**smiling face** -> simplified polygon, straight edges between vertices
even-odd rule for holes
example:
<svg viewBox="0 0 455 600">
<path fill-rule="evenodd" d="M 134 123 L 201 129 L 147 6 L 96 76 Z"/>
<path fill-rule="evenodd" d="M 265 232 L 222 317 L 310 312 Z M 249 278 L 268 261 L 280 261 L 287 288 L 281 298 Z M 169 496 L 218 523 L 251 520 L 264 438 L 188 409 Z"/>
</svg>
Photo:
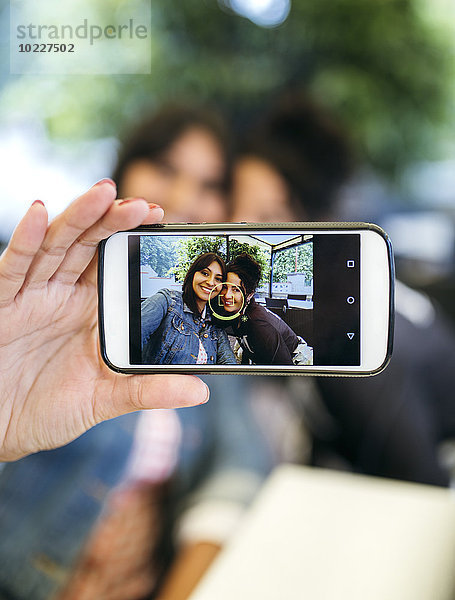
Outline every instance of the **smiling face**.
<svg viewBox="0 0 455 600">
<path fill-rule="evenodd" d="M 194 275 L 192 284 L 193 290 L 196 296 L 196 302 L 199 310 L 202 311 L 212 292 L 212 298 L 217 296 L 221 287 L 220 285 L 213 291 L 214 288 L 223 281 L 223 274 L 221 266 L 217 261 L 213 261 L 210 265 L 199 271 L 196 271 Z"/>
<path fill-rule="evenodd" d="M 144 159 L 135 160 L 127 167 L 120 183 L 119 193 L 124 197 L 142 196 L 150 203 L 157 203 L 165 210 L 164 222 L 198 222 L 205 221 L 212 222 L 223 221 L 227 215 L 227 200 L 223 185 L 226 172 L 226 161 L 219 141 L 208 130 L 195 126 L 183 132 L 171 146 L 157 159 L 153 161 Z"/>
<path fill-rule="evenodd" d="M 221 299 L 226 312 L 232 313 L 240 311 L 244 304 L 244 299 L 241 287 L 241 281 L 237 274 L 231 272 L 227 274 L 227 282 L 231 284 L 223 286 L 222 295 Z"/>
</svg>

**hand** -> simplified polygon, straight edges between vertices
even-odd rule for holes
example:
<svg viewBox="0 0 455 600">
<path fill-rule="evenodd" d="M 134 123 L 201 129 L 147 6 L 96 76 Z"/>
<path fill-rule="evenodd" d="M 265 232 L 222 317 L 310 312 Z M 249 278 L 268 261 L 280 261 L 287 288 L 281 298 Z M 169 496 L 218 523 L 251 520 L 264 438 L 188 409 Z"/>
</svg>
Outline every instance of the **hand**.
<svg viewBox="0 0 455 600">
<path fill-rule="evenodd" d="M 208 387 L 196 377 L 183 375 L 119 375 L 108 369 L 101 359 L 98 348 L 96 272 L 98 242 L 117 231 L 133 228 L 143 223 L 157 223 L 163 218 L 163 210 L 140 199 L 116 200 L 116 185 L 110 180 L 102 180 L 74 202 L 48 225 L 47 211 L 40 201 L 35 202 L 17 227 L 6 250 L 0 258 L 0 460 L 11 461 L 39 450 L 55 448 L 69 442 L 99 422 L 130 412 L 146 408 L 169 408 L 200 404 L 208 400 Z"/>
</svg>

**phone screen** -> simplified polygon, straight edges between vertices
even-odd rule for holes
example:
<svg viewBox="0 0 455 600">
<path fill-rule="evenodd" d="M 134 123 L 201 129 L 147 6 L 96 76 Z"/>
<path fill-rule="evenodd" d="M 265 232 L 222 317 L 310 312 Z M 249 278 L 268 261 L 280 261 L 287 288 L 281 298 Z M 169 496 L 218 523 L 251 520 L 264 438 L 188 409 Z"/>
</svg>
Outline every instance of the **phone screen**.
<svg viewBox="0 0 455 600">
<path fill-rule="evenodd" d="M 361 320 L 360 277 L 361 236 L 356 233 L 300 233 L 296 231 L 272 233 L 262 231 L 230 232 L 219 234 L 151 233 L 128 236 L 129 356 L 131 365 L 194 365 L 199 364 L 270 365 L 359 366 L 361 358 Z"/>
</svg>

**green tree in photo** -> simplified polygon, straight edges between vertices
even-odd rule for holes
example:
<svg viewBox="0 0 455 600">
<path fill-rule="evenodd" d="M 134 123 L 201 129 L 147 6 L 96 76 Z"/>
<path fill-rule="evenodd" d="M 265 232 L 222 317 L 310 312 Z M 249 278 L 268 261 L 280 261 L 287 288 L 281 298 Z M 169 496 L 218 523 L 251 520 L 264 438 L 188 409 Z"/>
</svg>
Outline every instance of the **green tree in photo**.
<svg viewBox="0 0 455 600">
<path fill-rule="evenodd" d="M 221 256 L 225 261 L 226 257 L 226 240 L 224 236 L 207 237 L 199 236 L 182 239 L 178 242 L 176 256 L 177 254 L 176 265 L 170 271 L 175 274 L 177 281 L 183 282 L 189 268 L 196 258 L 203 253 L 213 252 Z"/>
<path fill-rule="evenodd" d="M 176 251 L 176 265 L 169 271 L 175 274 L 177 280 L 183 282 L 186 274 L 190 266 L 197 257 L 206 252 L 213 252 L 217 254 L 225 261 L 234 259 L 240 254 L 244 253 L 248 254 L 261 265 L 262 274 L 261 285 L 270 281 L 270 257 L 259 245 L 240 242 L 234 239 L 229 239 L 229 256 L 227 255 L 226 238 L 225 236 L 206 237 L 202 236 L 195 236 L 179 240 Z"/>
<path fill-rule="evenodd" d="M 175 265 L 177 256 L 176 249 L 176 240 L 169 236 L 141 236 L 140 249 L 140 264 L 150 266 L 156 272 L 159 277 L 165 277 L 170 275 L 170 269 Z"/>
<path fill-rule="evenodd" d="M 230 240 L 229 247 L 229 260 L 235 259 L 239 254 L 246 253 L 250 255 L 255 260 L 260 264 L 262 271 L 262 275 L 260 285 L 270 282 L 270 254 L 263 250 L 263 248 L 256 244 L 251 244 L 239 242 L 236 240 Z"/>
<path fill-rule="evenodd" d="M 297 272 L 305 274 L 306 279 L 312 279 L 313 275 L 313 244 L 310 242 L 293 248 L 289 248 L 278 252 L 275 256 L 273 267 L 273 282 L 286 282 L 288 274 Z"/>
</svg>

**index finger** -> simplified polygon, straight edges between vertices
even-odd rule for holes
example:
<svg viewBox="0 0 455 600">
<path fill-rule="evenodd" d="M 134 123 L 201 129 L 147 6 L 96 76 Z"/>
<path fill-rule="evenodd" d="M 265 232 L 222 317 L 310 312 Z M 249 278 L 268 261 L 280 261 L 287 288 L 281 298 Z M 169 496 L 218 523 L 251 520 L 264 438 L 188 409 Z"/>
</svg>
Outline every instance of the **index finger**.
<svg viewBox="0 0 455 600">
<path fill-rule="evenodd" d="M 0 307 L 8 304 L 13 301 L 23 284 L 27 273 L 31 264 L 43 242 L 46 233 L 48 221 L 47 211 L 41 201 L 35 201 L 25 215 L 16 228 L 6 249 L 0 258 Z"/>
<path fill-rule="evenodd" d="M 95 255 L 99 242 L 120 230 L 131 229 L 141 224 L 152 224 L 157 223 L 162 219 L 163 213 L 162 209 L 156 205 L 147 205 L 144 199 L 134 198 L 127 201 L 117 201 L 102 218 L 75 241 L 67 252 L 63 261 L 53 276 L 51 281 L 57 281 L 66 285 L 73 285 L 84 274 L 84 280 L 94 282 L 94 272 L 90 269 L 86 274 L 85 271 Z"/>
<path fill-rule="evenodd" d="M 116 196 L 116 187 L 114 182 L 108 178 L 99 182 L 75 200 L 60 214 L 51 222 L 41 246 L 32 262 L 26 277 L 25 285 L 34 288 L 44 287 L 63 261 L 68 250 L 77 238 L 102 218 L 113 204 Z"/>
</svg>

